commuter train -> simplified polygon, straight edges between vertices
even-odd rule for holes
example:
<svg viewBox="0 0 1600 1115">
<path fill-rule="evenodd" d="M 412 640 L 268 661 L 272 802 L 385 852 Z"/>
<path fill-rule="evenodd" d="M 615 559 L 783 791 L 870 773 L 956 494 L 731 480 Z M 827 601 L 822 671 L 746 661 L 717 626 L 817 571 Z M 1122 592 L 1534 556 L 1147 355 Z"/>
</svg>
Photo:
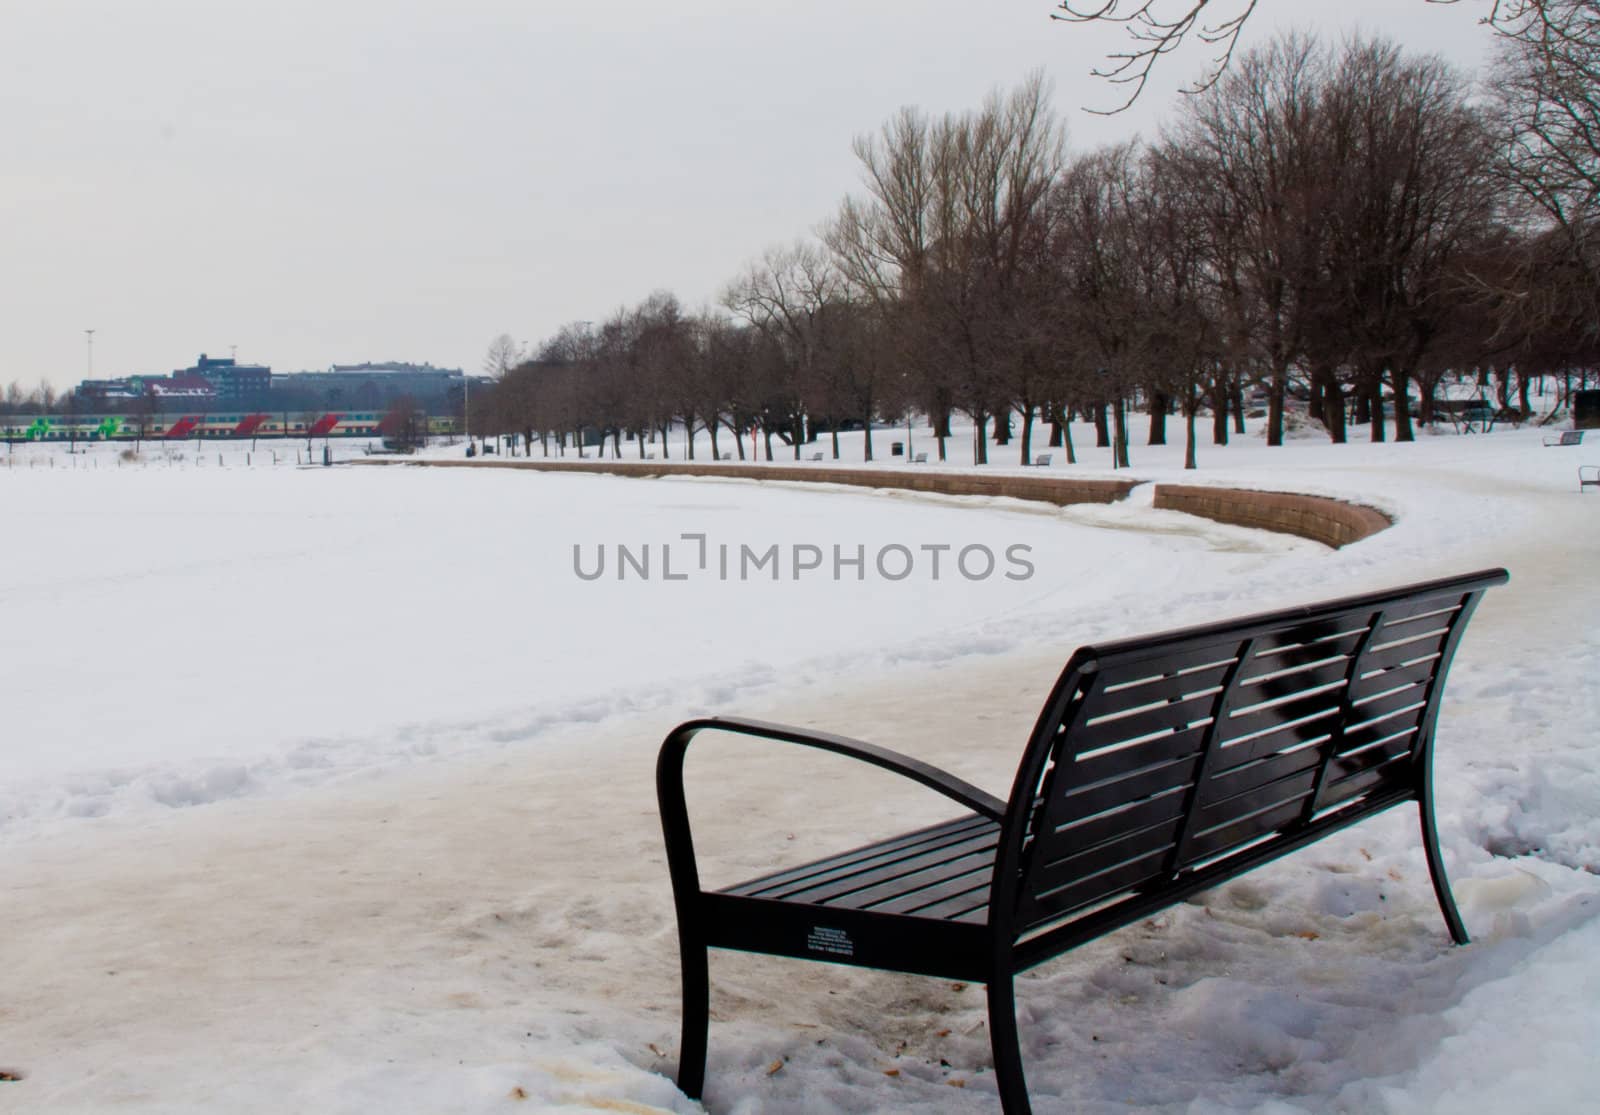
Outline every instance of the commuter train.
<svg viewBox="0 0 1600 1115">
<path fill-rule="evenodd" d="M 384 412 L 326 412 L 184 414 L 176 412 L 151 415 L 142 418 L 130 415 L 0 415 L 0 440 L 49 442 L 74 440 L 101 441 L 220 439 L 381 436 L 386 433 Z M 459 433 L 460 420 L 448 417 L 428 416 L 427 427 L 430 437 Z"/>
</svg>

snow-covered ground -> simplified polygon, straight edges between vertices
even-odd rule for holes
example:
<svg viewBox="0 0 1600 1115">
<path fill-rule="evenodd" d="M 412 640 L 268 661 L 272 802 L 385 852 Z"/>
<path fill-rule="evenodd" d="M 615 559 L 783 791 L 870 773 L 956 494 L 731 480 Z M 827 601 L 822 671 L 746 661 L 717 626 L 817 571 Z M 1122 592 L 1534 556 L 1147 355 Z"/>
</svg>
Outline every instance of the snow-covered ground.
<svg viewBox="0 0 1600 1115">
<path fill-rule="evenodd" d="M 0 1112 L 700 1110 L 671 1085 L 678 1026 L 676 937 L 652 789 L 655 747 L 676 720 L 712 709 L 807 723 L 879 740 L 1003 793 L 1042 694 L 1075 644 L 1499 564 L 1514 578 L 1484 600 L 1453 669 L 1439 735 L 1441 837 L 1474 945 L 1452 949 L 1435 908 L 1409 810 L 1396 811 L 1036 970 L 1018 982 L 1025 1054 L 1036 1111 L 1582 1110 L 1596 1094 L 1600 936 L 1600 621 L 1592 598 L 1600 498 L 1577 492 L 1576 465 L 1600 462 L 1600 446 L 1545 450 L 1538 430 L 1386 444 L 1201 447 L 1201 471 L 1181 472 L 1181 446 L 1133 448 L 1132 476 L 1339 494 L 1391 510 L 1395 528 L 1341 551 L 1152 510 L 1146 484 L 1124 505 L 1083 509 L 712 479 L 658 480 L 417 468 L 307 469 L 182 456 L 117 467 L 115 451 L 25 447 L 0 475 L 3 777 L 0 804 L 7 898 L 0 913 L 0 1058 Z M 706 1111 L 995 1111 L 981 988 L 772 958 L 716 955 Z M 707 739 L 690 760 L 697 835 L 713 883 L 945 816 L 942 800 L 839 760 Z M 1107 456 L 1079 426 L 1080 474 L 1109 476 Z M 740 555 L 776 546 L 780 576 L 740 570 Z M 997 555 L 989 577 L 951 568 L 962 550 Z"/>
</svg>

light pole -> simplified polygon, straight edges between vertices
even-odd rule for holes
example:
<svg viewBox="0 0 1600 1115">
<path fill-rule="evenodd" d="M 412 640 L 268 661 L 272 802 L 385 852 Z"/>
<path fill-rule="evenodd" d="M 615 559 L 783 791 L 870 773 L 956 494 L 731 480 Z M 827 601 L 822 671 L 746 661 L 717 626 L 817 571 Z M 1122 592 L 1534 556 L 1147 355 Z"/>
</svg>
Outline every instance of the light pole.
<svg viewBox="0 0 1600 1115">
<path fill-rule="evenodd" d="M 85 330 L 87 345 L 87 378 L 93 379 L 93 336 L 96 330 L 91 328 Z"/>
</svg>

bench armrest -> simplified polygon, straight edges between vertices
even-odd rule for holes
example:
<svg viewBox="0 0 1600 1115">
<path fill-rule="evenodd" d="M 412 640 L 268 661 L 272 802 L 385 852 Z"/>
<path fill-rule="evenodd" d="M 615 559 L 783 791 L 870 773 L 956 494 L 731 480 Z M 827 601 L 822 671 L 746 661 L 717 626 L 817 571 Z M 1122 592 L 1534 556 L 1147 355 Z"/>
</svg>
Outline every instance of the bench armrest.
<svg viewBox="0 0 1600 1115">
<path fill-rule="evenodd" d="M 681 787 L 681 762 L 690 740 L 701 730 L 719 730 L 805 746 L 848 756 L 894 772 L 930 788 L 981 815 L 1000 822 L 1006 809 L 1005 802 L 935 766 L 880 746 L 843 736 L 750 719 L 734 717 L 713 717 L 688 721 L 678 726 L 663 744 L 658 764 L 658 790 L 662 788 L 659 776 L 669 764 L 680 769 L 677 781 Z"/>
<path fill-rule="evenodd" d="M 657 794 L 674 888 L 680 901 L 700 890 L 683 786 L 683 761 L 689 744 L 700 731 L 716 730 L 796 744 L 845 755 L 891 771 L 927 787 L 992 820 L 1002 821 L 1007 803 L 937 767 L 871 743 L 837 735 L 743 718 L 713 717 L 687 721 L 679 725 L 664 739 L 657 762 Z"/>
</svg>

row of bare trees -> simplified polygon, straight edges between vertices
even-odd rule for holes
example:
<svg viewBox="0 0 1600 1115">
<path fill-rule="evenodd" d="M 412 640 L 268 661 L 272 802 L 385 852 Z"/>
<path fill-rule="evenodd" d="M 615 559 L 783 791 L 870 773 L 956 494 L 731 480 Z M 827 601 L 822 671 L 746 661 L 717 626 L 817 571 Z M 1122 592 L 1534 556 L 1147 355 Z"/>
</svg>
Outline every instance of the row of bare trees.
<svg viewBox="0 0 1600 1115">
<path fill-rule="evenodd" d="M 1438 57 L 1408 54 L 1383 39 L 1355 39 L 1335 48 L 1292 34 L 1240 57 L 1151 144 L 1134 141 L 1073 156 L 1042 76 L 969 112 L 937 117 L 909 108 L 855 143 L 865 190 L 844 200 L 814 238 L 770 250 L 727 286 L 718 309 L 688 314 L 666 293 L 600 321 L 569 324 L 525 360 L 505 338 L 490 353 L 499 386 L 474 402 L 472 426 L 563 446 L 582 430 L 602 433 L 619 456 L 624 435 L 637 437 L 639 455 L 674 426 L 728 436 L 740 458 L 748 435 L 772 457 L 775 438 L 793 451 L 822 430 L 860 423 L 872 458 L 871 422 L 916 411 L 931 418 L 942 459 L 953 413 L 972 419 L 977 461 L 985 462 L 990 433 L 1031 460 L 1038 420 L 1073 460 L 1069 418 L 1084 415 L 1126 466 L 1133 407 L 1148 411 L 1150 442 L 1166 442 L 1169 415 L 1184 419 L 1188 466 L 1195 466 L 1198 420 L 1209 411 L 1211 440 L 1223 443 L 1256 399 L 1264 402 L 1268 443 L 1281 444 L 1295 401 L 1339 443 L 1353 422 L 1409 440 L 1413 418 L 1432 422 L 1445 378 L 1464 374 L 1498 387 L 1501 404 L 1525 408 L 1533 377 L 1584 371 L 1598 363 L 1594 187 L 1556 153 L 1572 147 L 1555 132 L 1579 125 L 1513 107 L 1546 96 L 1512 79 L 1537 83 L 1550 46 L 1510 43 L 1501 60 L 1497 103 L 1475 104 L 1467 81 Z"/>
</svg>

